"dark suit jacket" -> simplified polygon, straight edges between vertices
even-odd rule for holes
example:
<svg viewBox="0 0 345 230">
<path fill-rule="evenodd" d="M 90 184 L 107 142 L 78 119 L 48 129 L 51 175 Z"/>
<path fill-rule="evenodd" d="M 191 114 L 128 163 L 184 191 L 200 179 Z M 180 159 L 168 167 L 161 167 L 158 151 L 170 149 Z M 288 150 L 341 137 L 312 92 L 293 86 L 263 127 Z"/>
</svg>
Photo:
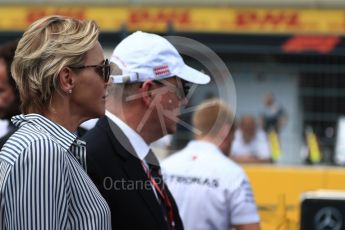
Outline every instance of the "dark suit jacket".
<svg viewBox="0 0 345 230">
<path fill-rule="evenodd" d="M 110 206 L 112 217 L 112 223 L 113 229 L 140 230 L 140 229 L 149 230 L 167 230 L 169 229 L 165 220 L 161 207 L 158 202 L 153 191 L 150 183 L 139 159 L 132 153 L 133 149 L 128 140 L 120 129 L 110 120 L 103 116 L 98 122 L 95 127 L 88 132 L 83 138 L 87 144 L 87 172 L 94 182 Z M 178 230 L 184 229 L 178 212 L 176 204 L 170 192 L 166 187 L 168 193 L 173 205 L 176 228 Z"/>
<path fill-rule="evenodd" d="M 9 138 L 15 133 L 16 130 L 17 132 L 17 128 L 16 128 L 14 129 L 13 129 L 6 134 L 4 136 L 0 138 L 0 151 L 4 145 Z"/>
</svg>

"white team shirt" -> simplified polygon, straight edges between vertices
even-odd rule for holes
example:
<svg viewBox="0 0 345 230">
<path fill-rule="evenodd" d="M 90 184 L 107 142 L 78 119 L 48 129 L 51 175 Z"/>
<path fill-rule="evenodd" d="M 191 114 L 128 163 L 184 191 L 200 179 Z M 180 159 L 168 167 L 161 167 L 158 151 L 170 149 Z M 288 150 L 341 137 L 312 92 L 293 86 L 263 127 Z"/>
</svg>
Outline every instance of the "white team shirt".
<svg viewBox="0 0 345 230">
<path fill-rule="evenodd" d="M 165 180 L 175 199 L 186 230 L 221 230 L 230 229 L 232 225 L 250 224 L 259 222 L 259 218 L 251 187 L 247 177 L 241 167 L 228 158 L 213 144 L 203 141 L 191 141 L 186 148 L 168 158 L 162 162 L 162 168 Z"/>
<path fill-rule="evenodd" d="M 237 129 L 235 133 L 234 139 L 232 144 L 231 155 L 234 156 L 243 156 L 249 154 L 253 155 L 261 159 L 267 159 L 271 158 L 271 154 L 270 147 L 269 145 L 267 136 L 265 132 L 261 130 L 257 130 L 256 134 L 252 140 L 248 143 L 245 142 L 243 138 L 241 130 Z"/>
</svg>

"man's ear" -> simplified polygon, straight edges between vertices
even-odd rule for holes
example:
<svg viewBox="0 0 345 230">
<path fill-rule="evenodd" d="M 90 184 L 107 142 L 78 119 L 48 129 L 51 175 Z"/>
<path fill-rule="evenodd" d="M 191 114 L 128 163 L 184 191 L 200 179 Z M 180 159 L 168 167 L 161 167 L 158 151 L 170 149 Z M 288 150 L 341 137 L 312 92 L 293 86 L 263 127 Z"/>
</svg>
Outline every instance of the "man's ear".
<svg viewBox="0 0 345 230">
<path fill-rule="evenodd" d="M 154 84 L 152 80 L 144 81 L 140 89 L 141 99 L 147 107 L 149 107 L 154 98 L 152 93 L 153 87 Z"/>
<path fill-rule="evenodd" d="M 72 89 L 73 89 L 75 84 L 75 78 L 74 80 L 75 73 L 69 67 L 65 67 L 59 72 L 58 76 L 58 80 L 61 90 L 66 93 L 71 93 Z"/>
<path fill-rule="evenodd" d="M 229 138 L 230 136 L 229 137 L 231 130 L 231 125 L 227 124 L 223 124 L 220 128 L 215 139 L 214 139 L 217 143 L 217 145 L 221 145 L 225 138 Z M 221 124 L 216 124 L 219 125 Z"/>
</svg>

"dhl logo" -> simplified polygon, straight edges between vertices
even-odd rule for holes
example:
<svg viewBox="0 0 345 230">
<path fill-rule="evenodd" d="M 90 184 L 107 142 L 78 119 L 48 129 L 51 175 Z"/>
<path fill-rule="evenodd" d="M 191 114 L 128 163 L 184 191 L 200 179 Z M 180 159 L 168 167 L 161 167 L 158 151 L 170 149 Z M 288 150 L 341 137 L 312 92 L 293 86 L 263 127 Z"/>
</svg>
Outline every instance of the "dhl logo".
<svg viewBox="0 0 345 230">
<path fill-rule="evenodd" d="M 44 9 L 39 8 L 37 9 L 33 9 L 27 12 L 26 18 L 26 22 L 29 24 L 30 24 L 39 19 L 46 16 L 51 15 L 62 15 L 74 18 L 81 19 L 85 19 L 85 10 L 83 9 L 77 8 L 79 9 L 60 8 L 48 9 L 44 8 Z"/>
<path fill-rule="evenodd" d="M 150 23 L 149 24 L 165 23 L 165 24 L 170 22 L 176 24 L 182 25 L 191 23 L 191 18 L 190 11 L 188 10 L 173 10 L 165 9 L 167 10 L 161 9 L 156 11 L 147 9 L 148 10 L 142 9 L 132 9 L 129 13 L 129 23 L 133 25 L 134 24 Z"/>
<path fill-rule="evenodd" d="M 298 12 L 290 11 L 266 11 L 262 12 L 254 11 L 241 11 L 236 14 L 235 19 L 235 25 L 238 27 L 250 27 L 254 26 L 259 27 L 273 26 L 274 27 L 278 26 L 295 27 L 299 25 L 300 24 Z"/>
</svg>

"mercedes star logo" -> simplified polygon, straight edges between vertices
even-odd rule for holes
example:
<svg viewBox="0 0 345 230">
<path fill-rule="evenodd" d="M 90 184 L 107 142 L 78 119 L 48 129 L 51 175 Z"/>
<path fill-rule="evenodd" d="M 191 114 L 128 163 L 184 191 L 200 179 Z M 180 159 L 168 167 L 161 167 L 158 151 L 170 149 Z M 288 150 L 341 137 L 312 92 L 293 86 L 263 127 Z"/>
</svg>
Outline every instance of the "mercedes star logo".
<svg viewBox="0 0 345 230">
<path fill-rule="evenodd" d="M 320 209 L 315 216 L 314 221 L 314 225 L 316 230 L 339 230 L 342 228 L 343 224 L 343 219 L 341 214 L 339 210 L 333 207 L 325 207 L 321 209 Z"/>
</svg>

